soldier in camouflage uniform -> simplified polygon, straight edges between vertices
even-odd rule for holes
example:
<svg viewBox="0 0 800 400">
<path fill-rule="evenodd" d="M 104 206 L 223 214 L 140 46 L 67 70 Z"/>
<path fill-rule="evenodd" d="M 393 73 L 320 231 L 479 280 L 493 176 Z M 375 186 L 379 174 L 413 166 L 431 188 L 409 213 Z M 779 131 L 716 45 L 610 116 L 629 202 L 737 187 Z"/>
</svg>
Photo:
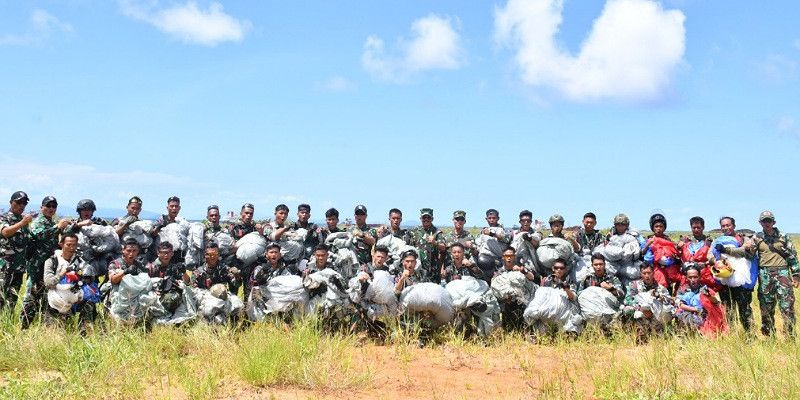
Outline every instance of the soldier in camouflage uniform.
<svg viewBox="0 0 800 400">
<path fill-rule="evenodd" d="M 454 243 L 460 243 L 464 249 L 464 255 L 465 259 L 473 260 L 478 254 L 475 244 L 475 236 L 465 229 L 466 219 L 466 213 L 460 209 L 453 212 L 453 230 L 442 234 L 438 244 L 440 252 L 445 253 L 445 263 L 449 262 L 451 257 L 448 251 Z"/>
<path fill-rule="evenodd" d="M 522 239 L 531 243 L 534 248 L 538 247 L 539 243 L 543 238 L 543 235 L 540 229 L 532 226 L 533 219 L 532 212 L 528 210 L 524 210 L 519 213 L 519 218 L 520 228 L 516 230 L 512 231 L 512 243 L 516 243 L 516 239 L 519 235 L 523 235 Z"/>
<path fill-rule="evenodd" d="M 418 249 L 423 277 L 423 281 L 436 282 L 440 282 L 442 278 L 440 272 L 442 266 L 438 243 L 442 240 L 442 231 L 433 225 L 433 210 L 429 208 L 424 208 L 420 210 L 421 226 L 414 228 L 411 232 L 411 245 Z"/>
<path fill-rule="evenodd" d="M 589 275 L 581 282 L 579 282 L 578 289 L 578 293 L 590 287 L 600 287 L 607 290 L 621 301 L 624 299 L 625 294 L 623 286 L 620 280 L 617 276 L 607 274 L 605 269 L 606 261 L 605 257 L 601 254 L 595 254 L 591 256 L 591 261 L 594 273 Z"/>
<path fill-rule="evenodd" d="M 191 286 L 202 289 L 209 289 L 216 284 L 223 284 L 227 286 L 229 290 L 232 288 L 238 288 L 241 283 L 241 274 L 237 267 L 227 267 L 220 262 L 219 247 L 214 243 L 210 243 L 205 250 L 205 262 L 193 272 L 190 280 Z"/>
<path fill-rule="evenodd" d="M 142 200 L 137 195 L 130 198 L 126 207 L 127 214 L 123 217 L 117 218 L 112 221 L 112 225 L 120 238 L 123 236 L 128 226 L 135 222 L 139 221 L 139 215 L 142 209 Z"/>
<path fill-rule="evenodd" d="M 235 241 L 240 239 L 249 233 L 258 231 L 262 233 L 262 228 L 260 224 L 256 224 L 253 222 L 254 208 L 253 204 L 249 203 L 245 203 L 241 208 L 240 217 L 228 226 L 229 233 Z"/>
<path fill-rule="evenodd" d="M 401 228 L 402 218 L 402 212 L 396 208 L 392 208 L 389 212 L 389 227 L 385 226 L 381 226 L 376 230 L 377 238 L 379 239 L 391 235 L 402 239 L 406 244 L 411 245 L 411 236 L 408 230 Z"/>
<path fill-rule="evenodd" d="M 362 205 L 355 206 L 354 215 L 355 224 L 348 231 L 356 237 L 355 248 L 355 252 L 360 263 L 363 267 L 372 261 L 371 249 L 376 243 L 377 232 L 374 228 L 370 228 L 366 223 L 367 213 L 367 208 Z"/>
<path fill-rule="evenodd" d="M 784 325 L 784 330 L 787 336 L 794 337 L 795 312 L 794 307 L 795 298 L 793 288 L 800 286 L 800 268 L 798 264 L 796 251 L 793 243 L 787 235 L 782 233 L 774 226 L 776 221 L 774 215 L 771 211 L 763 211 L 758 218 L 763 230 L 753 238 L 753 246 L 759 259 L 759 279 L 758 296 L 762 322 L 761 332 L 768 336 L 775 332 L 774 321 L 775 306 L 777 304 L 783 317 Z"/>
<path fill-rule="evenodd" d="M 13 310 L 16 304 L 23 277 L 27 264 L 25 252 L 30 239 L 29 225 L 34 217 L 29 214 L 22 215 L 29 200 L 28 195 L 24 192 L 18 191 L 12 194 L 10 201 L 10 211 L 0 217 L 0 289 L 0 311 L 6 308 Z"/>
<path fill-rule="evenodd" d="M 309 222 L 311 210 L 310 204 L 301 204 L 298 206 L 297 221 L 292 226 L 292 230 L 305 229 L 308 231 L 303 243 L 304 250 L 300 258 L 308 260 L 312 256 L 317 245 L 321 244 L 321 230 L 317 224 Z"/>
<path fill-rule="evenodd" d="M 641 279 L 633 281 L 629 284 L 623 304 L 623 316 L 628 323 L 632 322 L 636 331 L 636 343 L 641 344 L 646 343 L 652 334 L 660 334 L 664 332 L 664 327 L 663 323 L 653 316 L 652 310 L 642 309 L 635 297 L 640 293 L 651 292 L 654 298 L 667 303 L 671 302 L 670 294 L 666 287 L 659 285 L 654 276 L 654 267 L 650 264 L 644 264 L 641 268 Z"/>
<path fill-rule="evenodd" d="M 274 218 L 263 230 L 263 234 L 268 241 L 278 241 L 291 227 L 290 221 L 288 219 L 289 208 L 284 204 L 280 204 L 275 207 Z"/>
<path fill-rule="evenodd" d="M 595 248 L 604 243 L 604 237 L 599 230 L 595 229 L 597 221 L 596 215 L 591 212 L 586 212 L 583 217 L 583 227 L 576 233 L 576 240 L 580 246 L 580 255 L 589 255 Z"/>
<path fill-rule="evenodd" d="M 339 227 L 339 214 L 338 210 L 334 208 L 331 208 L 326 211 L 325 215 L 326 221 L 326 226 L 321 229 L 320 243 L 324 244 L 328 236 L 333 233 L 344 232 L 344 230 Z"/>
<path fill-rule="evenodd" d="M 54 251 L 58 249 L 59 235 L 69 225 L 70 219 L 62 219 L 56 222 L 55 217 L 58 203 L 54 197 L 48 196 L 43 199 L 40 214 L 30 225 L 31 239 L 27 248 L 28 262 L 26 291 L 20 316 L 21 325 L 23 329 L 27 328 L 36 316 L 45 306 L 44 263 L 53 256 Z"/>
<path fill-rule="evenodd" d="M 440 273 L 441 277 L 445 282 L 449 282 L 455 279 L 461 279 L 461 277 L 468 276 L 478 279 L 484 279 L 483 271 L 479 268 L 475 262 L 465 257 L 465 246 L 457 241 L 450 245 L 448 257 L 445 261 Z"/>
<path fill-rule="evenodd" d="M 180 263 L 173 263 L 172 259 L 174 251 L 172 244 L 166 241 L 159 243 L 157 252 L 158 256 L 156 260 L 146 265 L 148 275 L 152 278 L 161 278 L 160 284 L 153 288 L 159 296 L 161 302 L 168 311 L 174 312 L 181 303 L 183 293 L 179 283 L 182 281 L 187 284 L 190 282 L 189 276 L 186 272 L 186 268 L 184 264 Z"/>
</svg>

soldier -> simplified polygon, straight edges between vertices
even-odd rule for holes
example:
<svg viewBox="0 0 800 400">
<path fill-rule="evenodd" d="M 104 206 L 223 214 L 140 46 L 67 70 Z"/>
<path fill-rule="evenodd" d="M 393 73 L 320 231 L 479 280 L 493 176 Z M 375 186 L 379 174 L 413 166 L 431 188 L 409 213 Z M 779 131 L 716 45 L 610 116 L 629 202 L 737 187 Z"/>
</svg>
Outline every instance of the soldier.
<svg viewBox="0 0 800 400">
<path fill-rule="evenodd" d="M 755 235 L 750 246 L 754 248 L 759 260 L 759 279 L 758 296 L 762 322 L 761 330 L 763 334 L 770 335 L 775 332 L 774 318 L 776 302 L 783 317 L 785 335 L 794 338 L 794 331 L 795 315 L 794 306 L 795 298 L 793 288 L 800 286 L 800 267 L 798 266 L 797 255 L 794 245 L 787 234 L 780 232 L 775 226 L 776 221 L 774 214 L 770 211 L 763 211 L 758 218 L 763 230 Z"/>
<path fill-rule="evenodd" d="M 313 273 L 318 272 L 326 268 L 335 269 L 334 265 L 329 259 L 329 248 L 324 244 L 320 244 L 315 247 L 314 254 L 315 263 L 308 263 L 305 270 L 302 273 L 304 278 Z"/>
<path fill-rule="evenodd" d="M 211 205 L 207 207 L 207 218 L 203 223 L 205 230 L 205 243 L 210 242 L 213 238 L 214 234 L 221 232 L 225 230 L 220 223 L 220 216 L 219 207 L 216 205 Z"/>
<path fill-rule="evenodd" d="M 137 275 L 140 273 L 148 273 L 147 268 L 139 262 L 138 256 L 141 249 L 138 243 L 135 239 L 129 239 L 124 242 L 122 252 L 122 256 L 111 262 L 108 267 L 109 280 L 112 285 L 118 285 L 122 280 L 125 275 Z"/>
<path fill-rule="evenodd" d="M 78 237 L 73 233 L 64 233 L 61 238 L 61 249 L 55 251 L 53 255 L 44 262 L 43 281 L 47 290 L 54 290 L 66 274 L 82 272 L 85 274 L 92 267 L 85 263 L 77 254 L 78 244 Z M 79 315 L 79 321 L 83 324 L 94 321 L 96 314 L 96 308 L 94 302 L 85 299 L 77 303 L 77 308 Z M 46 314 L 46 321 L 54 322 L 66 320 L 71 314 L 63 315 L 48 305 Z"/>
<path fill-rule="evenodd" d="M 292 229 L 296 230 L 301 229 L 306 229 L 308 232 L 303 242 L 304 249 L 303 254 L 299 257 L 302 259 L 310 259 L 314 252 L 316 247 L 321 243 L 321 229 L 314 223 L 309 222 L 311 210 L 310 204 L 302 204 L 298 205 L 297 220 L 292 226 Z"/>
<path fill-rule="evenodd" d="M 288 264 L 281 258 L 280 247 L 276 242 L 268 244 L 265 252 L 266 262 L 258 265 L 254 268 L 250 280 L 251 282 L 250 287 L 265 285 L 274 277 L 285 275 L 302 275 L 296 265 Z"/>
<path fill-rule="evenodd" d="M 264 226 L 263 235 L 266 237 L 268 241 L 278 241 L 291 227 L 287 219 L 289 211 L 289 207 L 284 204 L 280 204 L 275 207 L 274 218 L 265 228 Z"/>
<path fill-rule="evenodd" d="M 178 215 L 181 209 L 181 202 L 179 197 L 175 196 L 170 196 L 167 201 L 167 214 L 162 214 L 153 225 L 153 229 L 151 235 L 155 238 L 163 228 L 172 223 L 179 223 Z M 175 251 L 173 257 L 173 262 L 178 263 L 184 263 L 185 259 L 185 249 L 183 250 Z M 147 258 L 152 260 L 152 255 Z"/>
<path fill-rule="evenodd" d="M 34 217 L 30 214 L 22 215 L 29 200 L 28 195 L 21 190 L 13 193 L 10 199 L 10 211 L 0 217 L 0 282 L 2 286 L 2 292 L 0 292 L 0 311 L 6 308 L 13 310 L 16 304 L 27 262 L 25 253 L 30 239 L 29 225 Z"/>
<path fill-rule="evenodd" d="M 401 239 L 407 244 L 411 244 L 411 238 L 409 232 L 406 230 L 401 228 L 402 218 L 402 212 L 396 208 L 392 208 L 389 212 L 389 227 L 381 226 L 377 229 L 377 237 L 382 238 L 389 235 L 392 235 Z"/>
<path fill-rule="evenodd" d="M 711 270 L 708 266 L 708 257 L 710 246 L 712 242 L 711 238 L 704 234 L 704 218 L 697 216 L 690 218 L 691 236 L 682 236 L 680 240 L 676 243 L 676 247 L 680 256 L 682 266 L 681 268 L 684 272 L 692 265 L 696 266 L 700 274 L 700 283 L 715 291 L 719 290 L 720 286 L 713 276 Z"/>
<path fill-rule="evenodd" d="M 502 255 L 504 251 L 511 243 L 511 235 L 506 232 L 502 225 L 499 224 L 499 212 L 493 208 L 486 211 L 486 220 L 489 225 L 481 230 L 481 234 L 485 244 L 479 251 L 477 263 L 484 272 L 486 280 L 490 279 L 496 270 L 503 266 Z"/>
<path fill-rule="evenodd" d="M 543 235 L 541 231 L 533 228 L 532 225 L 533 219 L 532 212 L 528 210 L 524 210 L 519 213 L 519 217 L 520 229 L 512 231 L 512 242 L 516 242 L 518 235 L 524 235 L 521 239 L 530 242 L 534 248 L 538 247 L 539 243 L 542 239 Z"/>
<path fill-rule="evenodd" d="M 581 250 L 581 246 L 577 241 L 575 237 L 576 235 L 571 233 L 566 235 L 563 230 L 565 222 L 564 217 L 558 214 L 555 214 L 550 217 L 548 221 L 550 226 L 551 232 L 547 237 L 555 237 L 562 238 L 568 241 L 573 247 L 573 251 L 578 252 Z"/>
<path fill-rule="evenodd" d="M 643 264 L 641 268 L 641 279 L 633 281 L 628 286 L 626 295 L 624 300 L 623 315 L 628 321 L 632 320 L 636 330 L 636 343 L 641 344 L 646 343 L 652 334 L 661 334 L 664 330 L 664 325 L 653 313 L 651 309 L 643 307 L 639 303 L 636 296 L 641 293 L 650 292 L 653 297 L 657 300 L 666 303 L 670 302 L 670 295 L 668 290 L 657 282 L 654 275 L 654 268 L 652 264 Z"/>
<path fill-rule="evenodd" d="M 439 250 L 438 242 L 442 240 L 442 233 L 438 228 L 433 225 L 433 210 L 430 208 L 421 208 L 420 213 L 421 226 L 411 230 L 411 245 L 418 249 L 421 262 L 421 267 L 423 274 L 423 281 L 440 282 L 443 278 L 440 273 L 442 266 Z"/>
<path fill-rule="evenodd" d="M 465 246 L 459 242 L 454 242 L 450 247 L 449 252 L 450 254 L 441 269 L 440 274 L 442 278 L 445 282 L 449 282 L 455 279 L 460 279 L 464 276 L 470 276 L 479 279 L 484 279 L 484 275 L 482 271 L 473 261 L 466 258 L 465 255 Z"/>
<path fill-rule="evenodd" d="M 344 230 L 338 227 L 339 221 L 339 214 L 338 210 L 334 208 L 331 208 L 326 211 L 325 215 L 326 221 L 326 226 L 321 229 L 321 237 L 320 242 L 324 244 L 328 236 L 332 233 L 344 232 Z"/>
<path fill-rule="evenodd" d="M 24 329 L 28 327 L 38 313 L 44 308 L 46 301 L 44 279 L 44 263 L 51 258 L 58 247 L 59 235 L 70 223 L 70 219 L 62 219 L 56 222 L 55 217 L 58 204 L 56 199 L 52 196 L 47 196 L 42 201 L 40 214 L 30 225 L 31 239 L 27 247 L 28 263 L 26 292 L 24 296 L 22 310 L 20 315 L 21 327 Z"/>
<path fill-rule="evenodd" d="M 240 217 L 228 226 L 229 233 L 230 233 L 234 240 L 238 240 L 247 234 L 256 231 L 263 232 L 262 225 L 253 223 L 254 207 L 252 203 L 245 203 L 241 208 Z"/>
<path fill-rule="evenodd" d="M 504 331 L 514 331 L 522 329 L 525 327 L 523 316 L 527 304 L 523 303 L 519 300 L 512 298 L 500 300 L 501 316 L 501 324 Z M 496 272 L 494 276 L 498 276 L 516 271 L 524 274 L 529 283 L 533 283 L 538 280 L 535 274 L 523 266 L 516 263 L 516 250 L 509 246 L 503 251 L 503 267 Z"/>
<path fill-rule="evenodd" d="M 126 207 L 127 214 L 123 217 L 118 218 L 111 222 L 120 238 L 123 236 L 128 226 L 133 223 L 139 220 L 139 215 L 142 209 L 142 201 L 137 195 L 130 198 Z"/>
<path fill-rule="evenodd" d="M 370 262 L 361 267 L 361 271 L 366 274 L 359 274 L 359 280 L 363 282 L 372 277 L 375 270 L 385 270 L 392 274 L 396 274 L 397 271 L 392 270 L 386 263 L 389 257 L 389 249 L 384 246 L 376 246 Z"/>
<path fill-rule="evenodd" d="M 375 229 L 371 228 L 366 224 L 367 214 L 367 208 L 363 205 L 356 205 L 354 212 L 355 225 L 350 228 L 349 232 L 354 235 L 356 239 L 355 246 L 355 252 L 360 264 L 363 266 L 371 262 L 372 257 L 371 250 L 375 244 L 377 235 Z"/>
<path fill-rule="evenodd" d="M 606 261 L 605 256 L 598 253 L 591 256 L 591 261 L 594 273 L 587 276 L 578 286 L 578 293 L 590 287 L 600 287 L 607 290 L 621 301 L 624 299 L 625 292 L 621 282 L 618 277 L 606 273 L 605 265 Z"/>
<path fill-rule="evenodd" d="M 752 310 L 751 306 L 753 290 L 755 286 L 759 275 L 758 268 L 758 262 L 753 259 L 755 252 L 754 242 L 736 233 L 735 218 L 726 216 L 719 220 L 721 233 L 726 236 L 734 237 L 738 243 L 737 247 L 716 246 L 720 252 L 738 257 L 744 257 L 753 261 L 751 265 L 751 283 L 736 287 L 732 287 L 725 285 L 720 285 L 719 295 L 728 315 L 728 320 L 733 320 L 734 311 L 738 312 L 738 316 L 745 332 L 750 332 L 753 320 Z M 708 252 L 708 260 L 709 264 L 713 264 L 716 260 L 712 252 Z"/>
<path fill-rule="evenodd" d="M 664 234 L 668 223 L 662 214 L 656 213 L 651 216 L 650 221 L 650 227 L 653 233 L 647 240 L 642 248 L 645 263 L 652 263 L 654 266 L 654 272 L 656 280 L 662 285 L 668 288 L 671 293 L 675 293 L 678 287 L 683 280 L 683 277 L 677 264 L 677 248 L 670 238 Z"/>
<path fill-rule="evenodd" d="M 205 262 L 193 272 L 189 283 L 194 287 L 202 289 L 209 289 L 216 284 L 224 284 L 229 288 L 234 287 L 238 288 L 241 280 L 240 271 L 235 267 L 227 267 L 220 262 L 219 248 L 217 244 L 212 242 L 206 246 L 205 253 Z"/>
<path fill-rule="evenodd" d="M 460 243 L 464 251 L 464 257 L 471 260 L 477 257 L 478 252 L 475 243 L 475 237 L 468 231 L 464 228 L 466 223 L 466 213 L 460 209 L 453 212 L 453 230 L 442 234 L 438 246 L 440 252 L 445 253 L 445 263 L 451 262 L 449 250 L 454 243 Z"/>
<path fill-rule="evenodd" d="M 567 272 L 567 265 L 566 260 L 558 259 L 553 264 L 553 273 L 542 279 L 541 287 L 559 288 L 564 290 L 567 296 L 570 301 L 577 301 L 576 288 L 576 283 L 571 280 Z"/>
<path fill-rule="evenodd" d="M 587 212 L 583 217 L 582 224 L 583 222 L 583 227 L 577 232 L 576 239 L 580 247 L 579 251 L 583 255 L 589 255 L 598 246 L 604 244 L 604 238 L 599 230 L 595 229 L 597 221 L 596 215 L 591 212 Z"/>
</svg>

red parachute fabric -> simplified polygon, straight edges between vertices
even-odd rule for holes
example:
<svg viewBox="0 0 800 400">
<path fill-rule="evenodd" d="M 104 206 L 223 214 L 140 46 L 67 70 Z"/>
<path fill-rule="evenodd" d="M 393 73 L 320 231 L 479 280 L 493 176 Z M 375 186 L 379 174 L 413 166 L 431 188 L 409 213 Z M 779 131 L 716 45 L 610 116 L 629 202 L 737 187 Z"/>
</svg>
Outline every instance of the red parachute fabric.
<svg viewBox="0 0 800 400">
<path fill-rule="evenodd" d="M 700 301 L 706 315 L 705 319 L 699 329 L 704 336 L 711 337 L 716 337 L 718 334 L 727 333 L 729 329 L 725 316 L 724 306 L 717 301 L 716 305 L 712 299 L 716 292 L 710 289 L 708 295 L 704 294 L 700 294 Z"/>
<path fill-rule="evenodd" d="M 692 255 L 689 244 L 686 242 L 682 248 L 681 257 L 682 263 L 693 262 L 703 266 L 700 271 L 700 282 L 717 292 L 720 288 L 720 284 L 714 278 L 709 267 L 707 265 L 707 258 L 710 248 L 706 243 Z M 685 283 L 684 276 L 681 279 L 681 285 Z"/>
</svg>

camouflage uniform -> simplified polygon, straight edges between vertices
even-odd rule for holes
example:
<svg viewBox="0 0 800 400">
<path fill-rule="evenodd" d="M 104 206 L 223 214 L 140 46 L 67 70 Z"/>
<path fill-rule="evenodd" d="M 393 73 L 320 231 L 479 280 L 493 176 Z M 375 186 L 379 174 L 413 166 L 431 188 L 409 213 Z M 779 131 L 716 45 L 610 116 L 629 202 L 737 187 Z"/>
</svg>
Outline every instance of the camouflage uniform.
<svg viewBox="0 0 800 400">
<path fill-rule="evenodd" d="M 49 259 L 58 248 L 59 234 L 61 230 L 56 226 L 56 222 L 41 214 L 30 223 L 31 238 L 27 250 L 28 260 L 26 292 L 23 299 L 23 308 L 20 316 L 23 327 L 30 324 L 38 312 L 44 309 L 45 302 L 44 267 L 45 262 Z"/>
<path fill-rule="evenodd" d="M 371 246 L 366 243 L 362 238 L 356 238 L 355 247 L 355 252 L 360 264 L 364 265 L 372 261 Z M 371 228 L 365 224 L 362 226 L 353 225 L 348 231 L 354 235 L 359 232 L 362 232 L 372 237 L 377 239 L 377 233 L 375 228 Z"/>
<path fill-rule="evenodd" d="M 604 243 L 605 237 L 597 230 L 590 234 L 585 231 L 585 228 L 581 228 L 576 236 L 576 240 L 581 248 L 581 252 L 585 254 L 590 254 L 598 246 Z"/>
<path fill-rule="evenodd" d="M 646 284 L 643 280 L 639 279 L 631 282 L 628 286 L 626 295 L 623 304 L 623 313 L 626 323 L 633 323 L 636 333 L 636 343 L 641 344 L 646 343 L 651 335 L 656 334 L 662 334 L 664 331 L 664 324 L 656 318 L 647 318 L 645 317 L 634 319 L 634 314 L 639 308 L 635 295 L 653 290 L 654 296 L 669 300 L 669 292 L 665 287 L 660 285 L 654 280 L 652 284 Z"/>
<path fill-rule="evenodd" d="M 303 242 L 304 249 L 303 253 L 300 257 L 300 259 L 308 259 L 312 256 L 317 245 L 322 244 L 321 237 L 321 232 L 318 232 L 319 228 L 317 224 L 308 222 L 306 226 L 302 226 L 298 221 L 291 225 L 291 230 L 305 229 L 309 230 Z"/>
<path fill-rule="evenodd" d="M 288 275 L 301 275 L 300 271 L 297 269 L 296 265 L 288 264 L 281 259 L 279 259 L 276 266 L 273 267 L 269 262 L 265 262 L 256 266 L 253 270 L 251 277 L 250 276 L 251 287 L 266 285 L 273 277 Z"/>
<path fill-rule="evenodd" d="M 776 303 L 784 319 L 784 330 L 787 335 L 794 336 L 794 328 L 795 318 L 794 305 L 795 299 L 791 278 L 800 276 L 800 270 L 798 266 L 796 250 L 792 242 L 786 234 L 781 234 L 776 227 L 773 235 L 767 235 L 763 232 L 759 232 L 754 239 L 756 252 L 759 259 L 759 276 L 758 297 L 762 320 L 762 333 L 769 335 L 774 332 L 774 316 Z"/>
<path fill-rule="evenodd" d="M 444 244 L 445 248 L 449 249 L 451 245 L 457 242 L 465 246 L 464 255 L 465 259 L 473 259 L 473 252 L 474 248 L 475 236 L 465 229 L 460 232 L 453 230 L 439 235 L 439 243 Z M 444 255 L 445 262 L 449 262 L 451 257 L 449 251 L 445 251 L 445 257 Z M 466 248 L 466 242 L 472 242 L 473 248 Z"/>
<path fill-rule="evenodd" d="M 442 233 L 437 227 L 431 226 L 428 230 L 420 226 L 411 231 L 411 245 L 415 247 L 419 250 L 419 255 L 421 264 L 421 268 L 423 272 L 423 281 L 438 282 L 441 280 L 440 273 L 441 263 L 439 255 L 439 251 L 437 243 L 441 239 Z M 428 238 L 433 236 L 434 240 L 432 244 L 428 242 Z"/>
<path fill-rule="evenodd" d="M 459 268 L 456 266 L 451 258 L 448 258 L 445 262 L 444 268 L 445 272 L 445 276 L 441 277 L 443 279 L 447 282 L 466 276 L 473 277 L 477 279 L 484 279 L 484 272 L 474 263 L 469 267 L 462 264 Z"/>
<path fill-rule="evenodd" d="M 243 222 L 241 219 L 238 219 L 232 223 L 228 225 L 228 230 L 230 234 L 234 240 L 239 240 L 248 233 L 257 232 L 256 226 L 253 222 L 247 223 Z"/>
<path fill-rule="evenodd" d="M 579 286 L 579 293 L 589 287 L 600 287 L 601 283 L 605 282 L 611 284 L 616 291 L 611 293 L 618 298 L 618 300 L 622 301 L 625 295 L 624 289 L 622 284 L 619 278 L 615 276 L 611 275 L 607 273 L 602 277 L 598 277 L 593 273 L 584 278 L 584 279 Z"/>
<path fill-rule="evenodd" d="M 237 287 L 241 278 L 232 274 L 229 268 L 220 263 L 213 267 L 209 266 L 206 262 L 193 271 L 190 282 L 192 287 L 209 290 L 214 284 L 223 284 L 229 287 L 229 291 L 232 285 Z"/>
<path fill-rule="evenodd" d="M 6 307 L 10 309 L 14 309 L 18 298 L 18 291 L 21 286 L 24 273 L 27 267 L 27 261 L 25 252 L 30 240 L 30 233 L 29 226 L 22 226 L 15 234 L 8 238 L 3 237 L 0 233 L 0 281 L 2 292 L 0 292 L 0 310 Z M 21 221 L 24 216 L 15 214 L 10 211 L 0 217 L 0 231 Z"/>
<path fill-rule="evenodd" d="M 146 266 L 148 274 L 151 278 L 162 278 L 158 287 L 154 288 L 160 298 L 162 304 L 169 312 L 174 312 L 180 304 L 182 300 L 183 291 L 179 284 L 183 279 L 186 269 L 185 265 L 180 263 L 170 263 L 164 266 L 159 258 Z"/>
<path fill-rule="evenodd" d="M 66 270 L 81 271 L 85 270 L 89 266 L 76 254 L 69 260 L 64 258 L 61 250 L 56 250 L 53 255 L 44 262 L 43 269 L 43 282 L 47 290 L 55 289 L 56 285 L 59 284 L 63 276 L 61 272 Z M 96 307 L 95 303 L 83 300 L 77 303 L 77 310 L 81 324 L 89 323 L 95 320 L 96 316 Z M 66 315 L 61 314 L 56 310 L 46 305 L 45 321 L 49 323 L 63 322 L 72 314 Z"/>
</svg>

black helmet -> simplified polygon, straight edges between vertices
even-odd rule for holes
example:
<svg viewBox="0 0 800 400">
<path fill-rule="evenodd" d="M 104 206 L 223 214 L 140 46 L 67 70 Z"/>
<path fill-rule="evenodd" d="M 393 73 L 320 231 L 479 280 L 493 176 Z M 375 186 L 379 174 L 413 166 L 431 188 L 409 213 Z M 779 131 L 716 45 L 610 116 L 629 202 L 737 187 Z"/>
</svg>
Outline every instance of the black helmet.
<svg viewBox="0 0 800 400">
<path fill-rule="evenodd" d="M 77 204 L 76 211 L 79 212 L 83 210 L 91 210 L 92 212 L 96 211 L 96 207 L 94 202 L 90 199 L 81 199 Z"/>
<path fill-rule="evenodd" d="M 652 230 L 656 222 L 660 222 L 664 224 L 664 227 L 666 230 L 667 224 L 666 218 L 662 214 L 658 213 L 651 215 L 649 222 L 650 228 Z"/>
</svg>

